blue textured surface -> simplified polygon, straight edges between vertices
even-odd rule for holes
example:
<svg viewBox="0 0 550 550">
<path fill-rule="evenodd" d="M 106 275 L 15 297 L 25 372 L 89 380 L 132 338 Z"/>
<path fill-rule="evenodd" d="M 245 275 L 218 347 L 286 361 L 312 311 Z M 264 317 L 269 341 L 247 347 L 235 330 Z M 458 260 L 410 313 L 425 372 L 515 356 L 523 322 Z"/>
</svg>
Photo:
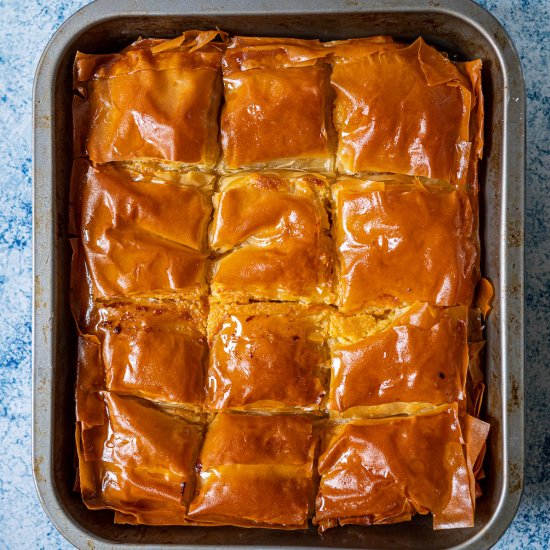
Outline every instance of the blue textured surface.
<svg viewBox="0 0 550 550">
<path fill-rule="evenodd" d="M 50 36 L 66 18 L 87 2 L 83 0 L 34 0 L 28 3 L 15 0 L 0 0 L 0 25 L 3 31 L 0 46 L 0 271 L 0 441 L 0 548 L 70 548 L 43 513 L 36 495 L 32 478 L 31 453 L 31 215 L 31 128 L 32 80 L 38 59 Z M 527 87 L 528 107 L 527 209 L 526 216 L 526 417 L 526 482 L 524 496 L 516 519 L 499 543 L 497 548 L 548 548 L 550 544 L 550 380 L 548 360 L 550 356 L 550 17 L 550 0 L 482 0 L 482 4 L 498 18 L 511 35 L 522 58 Z"/>
</svg>

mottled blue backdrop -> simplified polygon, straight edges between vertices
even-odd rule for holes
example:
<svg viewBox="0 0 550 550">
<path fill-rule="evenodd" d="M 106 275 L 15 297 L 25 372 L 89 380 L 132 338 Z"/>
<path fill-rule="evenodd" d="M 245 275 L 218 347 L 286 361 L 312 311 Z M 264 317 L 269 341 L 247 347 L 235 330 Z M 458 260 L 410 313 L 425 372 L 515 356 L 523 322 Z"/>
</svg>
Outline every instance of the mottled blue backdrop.
<svg viewBox="0 0 550 550">
<path fill-rule="evenodd" d="M 0 0 L 0 333 L 0 548 L 70 548 L 69 544 L 61 537 L 43 512 L 36 496 L 32 478 L 31 455 L 31 222 L 31 125 L 32 81 L 40 54 L 52 34 L 66 18 L 88 1 L 84 0 Z M 528 134 L 526 240 L 526 343 L 526 484 L 523 499 L 517 517 L 497 548 L 548 548 L 550 544 L 550 321 L 550 0 L 482 0 L 482 4 L 500 20 L 511 35 L 521 55 L 527 86 L 528 108 L 527 128 Z"/>
</svg>

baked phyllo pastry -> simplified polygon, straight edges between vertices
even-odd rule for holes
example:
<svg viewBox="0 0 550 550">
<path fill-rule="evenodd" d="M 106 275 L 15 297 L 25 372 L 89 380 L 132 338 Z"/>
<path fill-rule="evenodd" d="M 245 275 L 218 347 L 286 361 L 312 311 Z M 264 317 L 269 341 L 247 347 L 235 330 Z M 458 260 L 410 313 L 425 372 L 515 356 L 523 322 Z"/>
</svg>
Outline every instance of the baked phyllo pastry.
<svg viewBox="0 0 550 550">
<path fill-rule="evenodd" d="M 210 245 L 218 257 L 213 266 L 211 281 L 211 293 L 214 299 L 232 302 L 245 302 L 252 299 L 315 302 L 329 301 L 331 292 L 331 272 L 329 223 L 325 204 L 328 193 L 327 181 L 322 175 L 294 172 L 273 171 L 242 173 L 221 178 L 218 191 L 214 196 L 214 217 L 209 231 Z"/>
<path fill-rule="evenodd" d="M 205 523 L 218 523 L 235 526 L 286 529 L 306 529 L 311 501 L 313 460 L 316 443 L 312 419 L 296 415 L 260 415 L 233 413 L 219 413 L 209 426 L 197 466 L 199 472 L 196 495 L 189 507 L 188 518 Z"/>
<path fill-rule="evenodd" d="M 331 171 L 333 163 L 333 133 L 330 120 L 331 101 L 329 94 L 327 55 L 330 51 L 318 41 L 280 38 L 236 37 L 231 40 L 222 60 L 225 102 L 220 121 L 223 153 L 221 168 L 226 171 L 238 169 L 268 169 L 279 168 L 302 169 L 313 171 Z"/>
<path fill-rule="evenodd" d="M 175 172 L 158 172 L 156 176 L 146 175 L 124 166 L 99 166 L 94 168 L 83 160 L 77 160 L 73 169 L 81 175 L 78 203 L 79 230 L 82 246 L 80 247 L 93 297 L 97 299 L 109 299 L 133 295 L 199 295 L 207 293 L 206 274 L 208 254 L 206 247 L 206 232 L 211 213 L 211 192 L 214 176 L 198 172 L 181 173 Z"/>
<path fill-rule="evenodd" d="M 202 406 L 204 374 L 208 348 L 206 338 L 206 307 L 200 302 L 161 302 L 153 300 L 141 303 L 129 302 L 98 307 L 97 339 L 101 346 L 101 365 L 104 376 L 104 388 L 118 393 L 134 395 L 170 405 L 182 405 L 197 410 Z"/>
<path fill-rule="evenodd" d="M 202 435 L 202 428 L 183 419 L 175 409 L 170 412 L 159 409 L 146 401 L 121 397 L 105 391 L 102 395 L 105 406 L 104 424 L 92 428 L 77 424 L 78 475 L 77 482 L 85 505 L 91 509 L 111 509 L 116 511 L 115 521 L 125 523 L 142 523 L 152 525 L 184 524 L 188 503 L 194 491 L 195 467 Z"/>
<path fill-rule="evenodd" d="M 154 159 L 207 168 L 213 167 L 219 155 L 217 119 L 222 87 L 220 67 L 224 44 L 212 41 L 221 33 L 215 31 L 188 31 L 173 40 L 140 39 L 118 54 L 92 55 L 77 53 L 74 68 L 74 101 L 75 155 L 87 155 L 95 163 L 141 159 Z"/>
<path fill-rule="evenodd" d="M 97 338 L 92 335 L 85 335 L 79 334 L 77 348 L 77 371 L 75 388 L 76 420 L 83 429 L 104 425 L 105 420 L 105 407 L 102 392 L 105 388 L 105 376 L 101 353 L 101 347 Z"/>
<path fill-rule="evenodd" d="M 235 409 L 293 410 L 319 410 L 325 395 L 329 372 L 327 368 L 328 358 L 324 343 L 328 332 L 328 310 L 322 306 L 309 306 L 298 304 L 265 302 L 242 305 L 229 305 L 215 304 L 211 307 L 208 320 L 210 351 L 206 388 L 207 393 L 206 406 L 212 410 Z"/>
<path fill-rule="evenodd" d="M 329 410 L 363 415 L 384 416 L 408 412 L 426 403 L 434 405 L 453 402 L 465 403 L 465 389 L 469 354 L 468 341 L 468 309 L 465 305 L 449 308 L 437 308 L 424 303 L 418 303 L 390 314 L 383 321 L 365 313 L 350 316 L 334 313 L 331 317 L 330 337 L 332 375 L 330 389 Z"/>
<path fill-rule="evenodd" d="M 459 421 L 456 404 L 449 404 L 415 416 L 359 420 L 336 426 L 325 434 L 319 459 L 320 484 L 316 502 L 315 524 L 319 525 L 321 532 L 331 527 L 348 524 L 387 524 L 410 520 L 415 513 L 422 514 L 433 513 L 433 529 L 473 527 L 476 494 L 473 466 L 486 438 L 488 424 L 468 416 L 467 438 L 463 434 Z"/>
<path fill-rule="evenodd" d="M 422 185 L 419 179 L 393 176 L 373 176 L 368 180 L 342 179 L 333 189 L 336 218 L 334 232 L 339 263 L 338 300 L 343 310 L 349 312 L 365 307 L 390 307 L 422 301 L 441 306 L 468 305 L 472 302 L 474 288 L 479 278 L 479 262 L 477 229 L 469 195 L 465 191 L 447 187 Z"/>
<path fill-rule="evenodd" d="M 422 176 L 463 185 L 474 185 L 477 159 L 482 157 L 483 139 L 483 99 L 481 89 L 481 60 L 454 64 L 443 54 L 428 45 L 420 38 L 410 45 L 395 43 L 390 37 L 375 37 L 331 43 L 333 49 L 331 83 L 335 93 L 333 118 L 338 137 L 336 162 L 338 171 L 349 174 L 364 172 L 386 172 Z"/>
</svg>

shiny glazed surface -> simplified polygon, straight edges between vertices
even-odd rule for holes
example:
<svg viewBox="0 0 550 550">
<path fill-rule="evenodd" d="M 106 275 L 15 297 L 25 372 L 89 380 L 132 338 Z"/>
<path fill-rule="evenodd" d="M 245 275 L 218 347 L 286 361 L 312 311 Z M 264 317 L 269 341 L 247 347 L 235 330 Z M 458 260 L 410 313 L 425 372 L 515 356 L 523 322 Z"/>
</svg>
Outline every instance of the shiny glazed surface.
<svg viewBox="0 0 550 550">
<path fill-rule="evenodd" d="M 381 181 L 344 180 L 333 188 L 336 205 L 336 219 L 335 240 L 340 261 L 339 304 L 345 311 L 354 311 L 363 306 L 396 306 L 400 303 L 423 301 L 440 306 L 468 305 L 472 302 L 474 286 L 479 277 L 479 253 L 473 214 L 469 195 L 462 191 L 438 192 L 418 184 L 403 185 L 394 181 L 391 176 L 383 176 Z"/>
<path fill-rule="evenodd" d="M 482 143 L 481 61 L 454 64 L 420 38 L 410 45 L 394 43 L 390 37 L 375 37 L 336 43 L 331 81 L 336 94 L 334 113 L 334 123 L 338 133 L 337 168 L 344 173 L 371 172 L 387 172 L 429 177 L 455 183 L 472 185 L 473 166 L 481 155 Z"/>
<path fill-rule="evenodd" d="M 379 405 L 397 402 L 427 402 L 435 405 L 463 400 L 465 396 L 466 373 L 468 366 L 468 353 L 467 334 L 468 312 L 466 307 L 451 309 L 433 308 L 425 304 L 417 304 L 381 331 L 346 345 L 334 345 L 331 351 L 333 376 L 331 381 L 330 408 L 341 411 L 357 406 Z M 331 334 L 337 338 L 340 334 Z"/>
<path fill-rule="evenodd" d="M 261 304 L 263 305 L 228 306 L 221 311 L 212 311 L 211 316 L 219 319 L 212 338 L 207 383 L 207 408 L 222 409 L 249 406 L 268 408 L 304 407 L 318 409 L 325 393 L 320 369 L 326 358 L 323 346 L 324 332 L 322 326 L 324 313 L 318 308 L 303 308 L 285 304 Z"/>
<path fill-rule="evenodd" d="M 221 190 L 214 198 L 214 217 L 210 230 L 210 247 L 222 256 L 215 262 L 212 278 L 212 293 L 216 298 L 223 296 L 230 301 L 247 301 L 251 298 L 295 301 L 299 299 L 316 302 L 322 301 L 329 289 L 329 265 L 328 218 L 321 199 L 326 184 L 324 178 L 316 175 L 278 172 L 254 172 L 225 178 L 220 181 Z"/>
<path fill-rule="evenodd" d="M 206 312 L 190 305 L 178 304 L 166 304 L 134 306 L 127 304 L 116 307 L 102 307 L 99 312 L 100 319 L 97 329 L 102 346 L 102 361 L 105 373 L 105 386 L 108 390 L 132 394 L 164 402 L 199 407 L 203 401 L 204 364 L 208 353 L 205 330 Z"/>
<path fill-rule="evenodd" d="M 201 429 L 179 417 L 162 411 L 142 401 L 120 397 L 104 391 L 105 411 L 105 424 L 99 427 L 82 429 L 82 442 L 79 448 L 79 483 L 83 498 L 89 508 L 109 508 L 121 511 L 133 522 L 145 521 L 152 524 L 184 524 L 186 505 L 192 492 L 194 465 L 201 437 Z"/>
<path fill-rule="evenodd" d="M 324 60 L 327 53 L 318 41 L 249 38 L 236 36 L 231 42 L 222 60 L 225 104 L 222 111 L 220 127 L 224 166 L 227 170 L 253 166 L 321 169 L 330 163 L 331 149 L 329 141 L 328 118 L 330 102 L 328 98 L 328 68 Z"/>
<path fill-rule="evenodd" d="M 208 430 L 200 456 L 199 492 L 190 505 L 188 517 L 204 521 L 230 523 L 236 525 L 291 529 L 304 528 L 307 524 L 309 497 L 312 481 L 313 455 L 315 444 L 312 421 L 306 417 L 273 415 L 265 416 L 222 413 L 217 415 Z"/>
<path fill-rule="evenodd" d="M 136 182 L 128 172 L 108 166 L 93 168 L 85 163 L 80 184 L 80 233 L 86 268 L 92 284 L 93 295 L 97 298 L 108 298 L 139 293 L 188 291 L 197 293 L 204 288 L 207 253 L 202 251 L 206 240 L 206 229 L 211 210 L 208 193 L 194 184 L 182 185 L 169 182 L 161 183 Z M 211 180 L 211 176 L 204 175 L 205 182 Z"/>
<path fill-rule="evenodd" d="M 198 33 L 190 31 L 178 40 L 139 40 L 120 54 L 104 55 L 77 54 L 75 65 L 75 89 L 79 92 L 74 101 L 76 155 L 88 155 L 92 161 L 100 163 L 150 157 L 158 159 L 201 165 L 213 165 L 217 158 L 217 112 L 221 94 L 220 68 L 223 45 L 210 42 L 218 33 L 214 32 Z"/>
<path fill-rule="evenodd" d="M 378 420 L 367 420 L 352 422 L 335 428 L 327 437 L 327 443 L 319 459 L 320 486 L 317 498 L 316 521 L 323 528 L 350 523 L 366 524 L 391 523 L 409 519 L 414 512 L 433 514 L 434 528 L 467 527 L 473 525 L 474 503 L 470 488 L 471 468 L 469 469 L 462 447 L 463 440 L 455 406 L 447 405 L 427 414 Z"/>
<path fill-rule="evenodd" d="M 488 426 L 464 413 L 467 360 L 467 312 L 479 274 L 476 161 L 481 154 L 480 62 L 453 64 L 420 40 L 407 47 L 385 37 L 330 43 L 281 38 L 235 37 L 229 44 L 223 31 L 190 31 L 173 40 L 141 39 L 119 54 L 76 56 L 74 108 L 76 158 L 72 177 L 70 233 L 75 233 L 71 301 L 80 332 L 76 393 L 79 482 L 85 504 L 91 508 L 112 508 L 118 523 L 226 525 L 283 529 L 306 529 L 310 518 L 324 530 L 339 523 L 390 523 L 433 512 L 435 529 L 471 525 Z M 340 172 L 381 171 L 401 174 L 334 179 L 329 63 L 333 63 L 334 119 L 339 136 L 337 161 Z M 220 134 L 224 155 L 219 164 L 216 121 L 222 70 L 225 95 Z M 360 319 L 349 332 L 337 333 L 332 322 L 351 314 Z M 484 387 L 480 376 L 467 402 L 477 415 Z M 323 434 L 318 472 L 313 469 L 319 433 Z M 316 513 L 312 508 L 317 472 L 321 477 Z M 472 358 L 478 375 L 480 341 Z M 231 173 L 242 167 L 259 171 Z"/>
</svg>

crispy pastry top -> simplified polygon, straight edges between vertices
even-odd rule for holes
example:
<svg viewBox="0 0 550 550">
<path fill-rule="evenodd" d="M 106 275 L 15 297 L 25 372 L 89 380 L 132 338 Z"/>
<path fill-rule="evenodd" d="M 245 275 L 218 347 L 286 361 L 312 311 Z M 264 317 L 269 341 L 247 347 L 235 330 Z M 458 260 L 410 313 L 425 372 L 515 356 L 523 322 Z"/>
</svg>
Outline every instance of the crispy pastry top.
<svg viewBox="0 0 550 550">
<path fill-rule="evenodd" d="M 332 143 L 327 57 L 329 51 L 317 40 L 235 37 L 230 42 L 222 61 L 225 96 L 225 102 L 221 118 L 221 137 L 223 152 L 222 170 L 230 170 L 241 168 L 284 168 L 328 171 L 332 169 Z"/>
<path fill-rule="evenodd" d="M 388 37 L 371 38 L 337 42 L 328 45 L 334 50 L 331 83 L 335 91 L 334 123 L 338 133 L 337 168 L 343 173 L 374 172 L 387 172 L 421 176 L 448 181 L 461 186 L 476 188 L 476 160 L 481 157 L 483 145 L 483 99 L 481 89 L 481 60 L 455 64 L 420 38 L 410 45 L 395 43 Z"/>
</svg>

